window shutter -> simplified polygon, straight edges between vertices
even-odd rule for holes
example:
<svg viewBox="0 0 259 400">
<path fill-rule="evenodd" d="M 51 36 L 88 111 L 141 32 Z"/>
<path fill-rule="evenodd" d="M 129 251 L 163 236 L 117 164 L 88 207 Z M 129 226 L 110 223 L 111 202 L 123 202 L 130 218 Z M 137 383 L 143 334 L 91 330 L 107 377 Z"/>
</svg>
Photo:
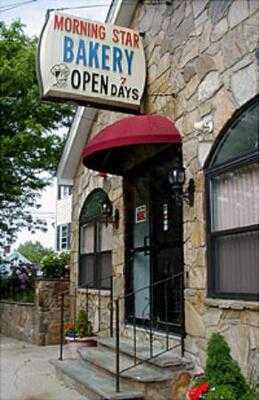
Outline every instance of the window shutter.
<svg viewBox="0 0 259 400">
<path fill-rule="evenodd" d="M 60 249 L 60 227 L 59 224 L 56 228 L 56 248 L 58 252 Z"/>
<path fill-rule="evenodd" d="M 59 184 L 58 189 L 58 200 L 62 199 L 61 198 L 61 187 Z"/>
</svg>

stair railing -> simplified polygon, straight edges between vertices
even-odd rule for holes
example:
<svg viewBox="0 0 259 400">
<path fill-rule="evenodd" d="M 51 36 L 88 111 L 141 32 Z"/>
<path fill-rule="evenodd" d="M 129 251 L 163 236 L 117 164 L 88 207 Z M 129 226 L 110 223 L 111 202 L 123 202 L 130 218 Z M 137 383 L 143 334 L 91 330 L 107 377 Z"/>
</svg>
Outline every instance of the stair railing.
<svg viewBox="0 0 259 400">
<path fill-rule="evenodd" d="M 73 314 L 74 314 L 73 324 L 74 340 L 75 340 L 76 313 L 77 303 L 77 289 L 86 289 L 86 312 L 89 316 L 89 299 L 90 289 L 98 291 L 97 295 L 98 297 L 97 301 L 98 305 L 98 329 L 95 333 L 101 333 L 101 317 L 102 297 L 101 290 L 103 290 L 101 287 L 101 282 L 109 280 L 109 288 L 104 289 L 110 291 L 109 310 L 109 323 L 110 337 L 113 337 L 113 327 L 114 323 L 113 318 L 114 313 L 113 298 L 113 276 L 109 275 L 98 280 L 88 282 L 79 286 L 74 288 L 74 295 L 71 295 L 69 288 L 63 291 L 58 293 L 58 297 L 60 297 L 60 341 L 59 356 L 59 360 L 63 360 L 63 348 L 65 339 L 64 334 L 64 316 L 65 296 L 67 295 L 74 298 L 73 306 L 74 306 Z M 94 285 L 96 286 L 97 283 L 97 288 L 92 286 Z"/>
<path fill-rule="evenodd" d="M 184 284 L 184 273 L 182 272 L 156 282 L 119 297 L 115 299 L 115 326 L 116 334 L 115 338 L 116 360 L 116 392 L 120 392 L 120 378 L 123 373 L 135 367 L 159 356 L 177 347 L 181 346 L 181 355 L 183 358 L 185 349 L 184 346 L 185 331 L 184 320 L 184 296 L 183 292 Z M 136 319 L 135 314 L 132 321 L 133 327 L 133 353 L 134 363 L 126 368 L 120 369 L 120 302 L 124 301 L 124 302 L 131 298 L 134 300 L 136 294 L 149 289 L 151 299 L 145 307 L 149 307 L 149 325 L 148 329 L 149 343 L 149 355 L 146 357 L 138 357 L 137 350 L 137 344 L 136 337 L 137 333 L 136 324 Z M 162 325 L 165 325 L 166 333 L 166 345 L 164 350 L 154 353 L 154 334 L 155 330 L 154 319 L 154 310 L 152 302 L 152 293 L 154 288 L 164 288 L 163 294 L 164 292 L 165 320 Z M 180 284 L 175 291 L 175 296 L 177 296 L 177 290 L 180 294 L 180 303 L 179 322 L 175 323 L 170 323 L 168 316 L 169 309 L 168 308 L 168 284 L 172 282 Z M 169 332 L 170 326 L 178 327 L 180 334 L 180 344 L 170 346 L 169 341 Z M 145 310 L 141 313 L 144 314 Z M 170 292 L 172 293 L 171 287 Z"/>
</svg>

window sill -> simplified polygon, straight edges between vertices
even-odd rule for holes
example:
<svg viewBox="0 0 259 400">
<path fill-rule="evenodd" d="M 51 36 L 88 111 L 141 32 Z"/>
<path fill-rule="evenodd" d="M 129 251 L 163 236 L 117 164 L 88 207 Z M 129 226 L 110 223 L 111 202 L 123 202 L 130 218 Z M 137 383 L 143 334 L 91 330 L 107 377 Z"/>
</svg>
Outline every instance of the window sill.
<svg viewBox="0 0 259 400">
<path fill-rule="evenodd" d="M 88 294 L 94 295 L 98 295 L 100 293 L 101 296 L 106 297 L 110 297 L 110 290 L 108 289 L 101 289 L 100 291 L 97 289 L 88 289 L 88 290 L 85 288 L 77 288 L 77 290 L 78 292 L 83 294 L 87 294 L 88 291 Z"/>
<path fill-rule="evenodd" d="M 246 309 L 255 311 L 259 311 L 259 302 L 255 301 L 234 300 L 222 299 L 207 298 L 205 301 L 205 304 L 210 307 L 216 307 L 222 309 L 245 310 L 243 309 Z"/>
</svg>

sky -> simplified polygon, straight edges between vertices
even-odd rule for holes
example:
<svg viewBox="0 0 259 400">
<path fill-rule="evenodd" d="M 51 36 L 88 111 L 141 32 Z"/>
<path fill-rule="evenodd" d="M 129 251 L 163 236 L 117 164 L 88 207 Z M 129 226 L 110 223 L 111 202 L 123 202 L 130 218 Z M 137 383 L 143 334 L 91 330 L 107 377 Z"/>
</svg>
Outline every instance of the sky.
<svg viewBox="0 0 259 400">
<path fill-rule="evenodd" d="M 109 8 L 110 0 L 0 0 L 0 21 L 4 21 L 6 24 L 10 24 L 13 20 L 20 19 L 26 25 L 25 30 L 26 34 L 30 36 L 39 36 L 45 20 L 47 9 L 71 8 L 63 11 L 69 14 L 75 15 L 92 20 L 100 21 L 104 21 Z M 56 183 L 54 178 L 53 184 L 46 189 L 43 193 L 40 201 L 42 206 L 34 215 L 46 220 L 48 227 L 47 233 L 38 232 L 32 234 L 26 230 L 19 232 L 17 241 L 13 244 L 12 249 L 17 248 L 22 243 L 29 240 L 36 241 L 40 241 L 45 247 L 55 247 L 55 218 L 56 196 Z M 76 9 L 75 7 L 85 7 L 89 7 Z"/>
</svg>

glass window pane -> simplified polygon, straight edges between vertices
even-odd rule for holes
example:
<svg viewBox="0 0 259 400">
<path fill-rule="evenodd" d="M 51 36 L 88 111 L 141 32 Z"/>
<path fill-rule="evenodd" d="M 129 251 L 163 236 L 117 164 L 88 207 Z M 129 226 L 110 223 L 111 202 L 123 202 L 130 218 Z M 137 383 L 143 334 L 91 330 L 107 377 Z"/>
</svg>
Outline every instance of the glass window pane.
<svg viewBox="0 0 259 400">
<path fill-rule="evenodd" d="M 259 224 L 259 164 L 253 164 L 251 165 L 244 166 L 233 171 L 222 174 L 212 178 L 211 183 L 211 207 L 212 231 L 222 230 L 246 226 L 255 224 Z"/>
<path fill-rule="evenodd" d="M 100 286 L 103 288 L 109 289 L 110 287 L 110 278 L 106 279 L 102 279 L 104 278 L 109 277 L 112 275 L 112 253 L 109 251 L 101 253 L 98 257 L 98 264 L 101 272 L 100 277 L 102 280 Z"/>
<path fill-rule="evenodd" d="M 101 224 L 100 231 L 101 229 L 100 236 L 100 251 L 105 251 L 112 250 L 113 244 L 113 228 L 112 224 L 108 224 L 106 227 L 106 224 Z"/>
<path fill-rule="evenodd" d="M 232 126 L 219 147 L 215 157 L 211 165 L 216 166 L 234 158 L 242 156 L 249 153 L 254 152 L 258 149 L 259 125 L 259 104 L 257 103 L 248 110 L 243 113 L 240 117 Z"/>
<path fill-rule="evenodd" d="M 66 225 L 61 225 L 60 228 L 60 249 L 63 250 L 67 249 L 68 241 L 68 226 Z"/>
<path fill-rule="evenodd" d="M 94 228 L 94 224 L 88 224 L 81 227 L 81 238 L 80 236 L 81 244 L 80 243 L 81 250 L 81 254 L 89 254 L 94 252 L 94 233 L 95 229 Z"/>
<path fill-rule="evenodd" d="M 90 284 L 90 286 L 94 286 L 93 279 L 94 281 L 94 255 L 81 255 L 80 258 L 79 278 L 79 280 L 80 285 L 85 285 Z"/>
<path fill-rule="evenodd" d="M 259 241 L 259 231 L 226 236 L 214 239 L 213 243 L 215 259 L 214 261 L 215 285 L 216 292 L 241 293 L 255 294 L 259 293 Z"/>
</svg>

